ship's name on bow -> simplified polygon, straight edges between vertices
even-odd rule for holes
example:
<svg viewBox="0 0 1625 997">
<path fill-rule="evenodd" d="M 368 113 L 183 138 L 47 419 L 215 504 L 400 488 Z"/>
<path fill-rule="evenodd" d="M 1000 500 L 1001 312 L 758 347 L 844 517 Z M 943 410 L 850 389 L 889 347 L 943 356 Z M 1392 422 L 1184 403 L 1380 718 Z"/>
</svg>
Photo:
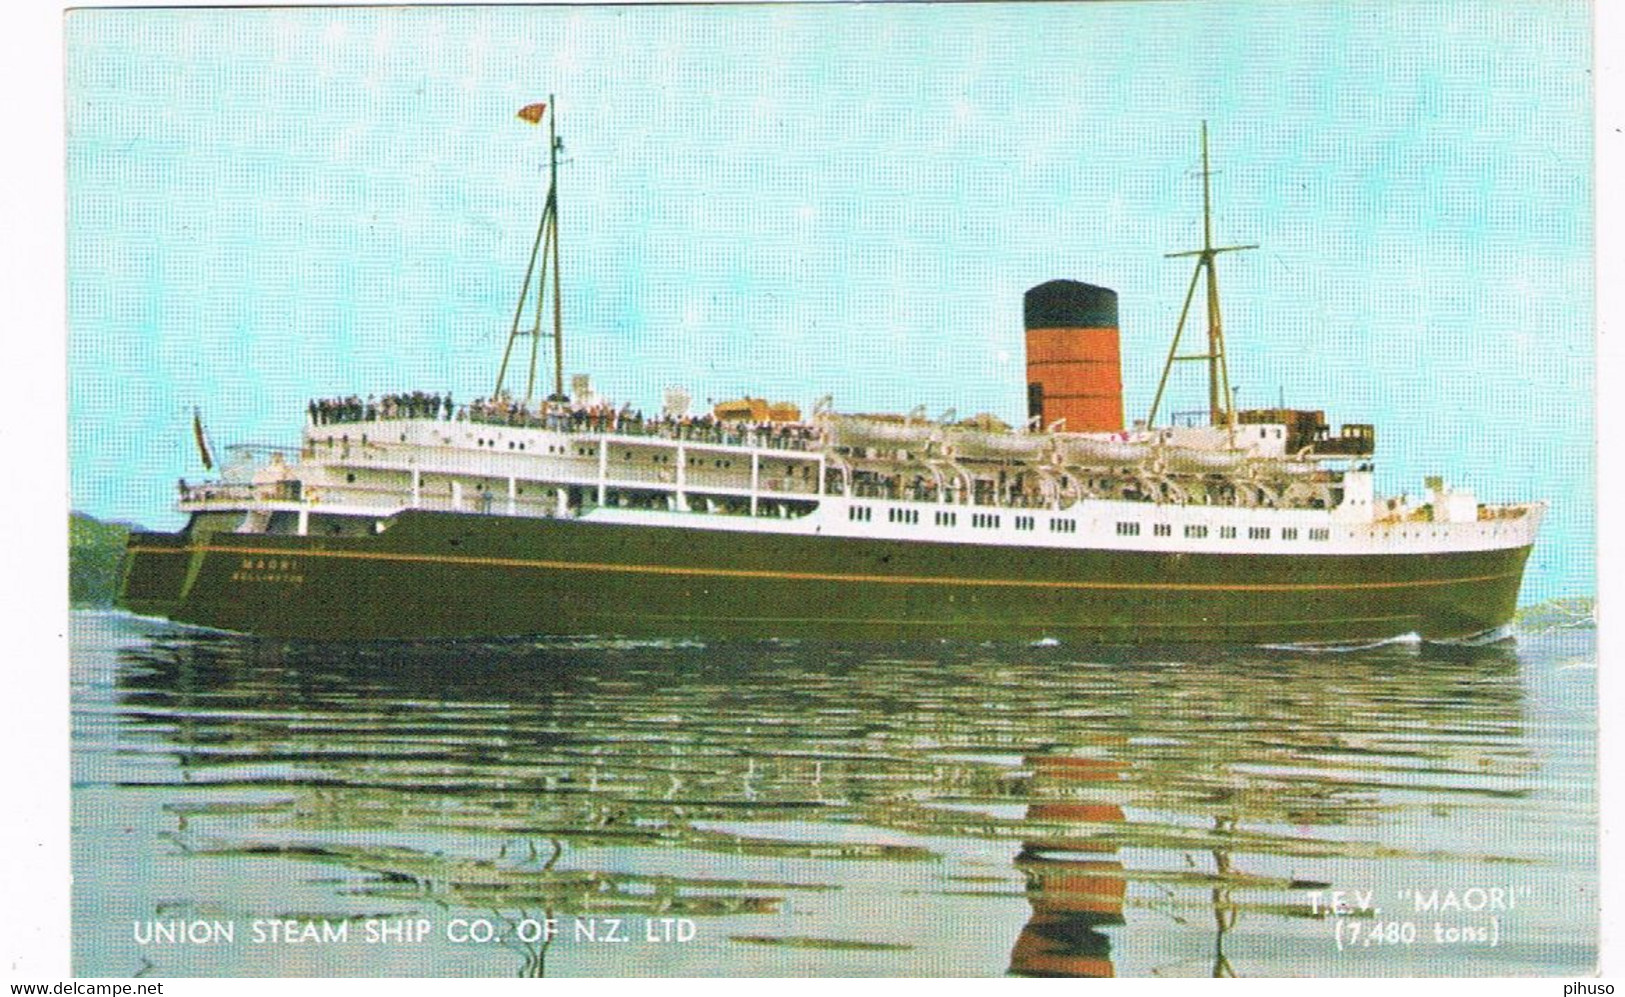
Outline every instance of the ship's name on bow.
<svg viewBox="0 0 1625 997">
<path fill-rule="evenodd" d="M 231 576 L 232 582 L 286 584 L 304 584 L 304 577 L 297 559 L 272 557 L 245 557 Z"/>
</svg>

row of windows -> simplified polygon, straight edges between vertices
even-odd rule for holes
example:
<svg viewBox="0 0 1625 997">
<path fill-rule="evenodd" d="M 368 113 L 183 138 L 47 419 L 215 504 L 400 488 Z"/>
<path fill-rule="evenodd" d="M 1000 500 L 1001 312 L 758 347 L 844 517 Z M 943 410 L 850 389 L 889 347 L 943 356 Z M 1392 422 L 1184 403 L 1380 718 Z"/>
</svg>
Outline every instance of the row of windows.
<svg viewBox="0 0 1625 997">
<path fill-rule="evenodd" d="M 1135 522 L 1117 522 L 1116 527 L 1117 536 L 1140 536 L 1140 524 Z M 1205 539 L 1209 534 L 1209 527 L 1202 525 L 1188 525 L 1183 528 L 1186 539 Z M 1267 540 L 1272 538 L 1272 527 L 1248 527 L 1249 540 Z M 1326 541 L 1330 539 L 1330 531 L 1326 528 L 1310 528 L 1308 538 L 1312 541 Z M 1282 527 L 1280 539 L 1288 541 L 1298 540 L 1300 530 L 1295 527 Z M 1153 536 L 1167 537 L 1172 535 L 1172 524 L 1153 524 Z M 1220 526 L 1218 535 L 1222 539 L 1234 539 L 1237 535 L 1237 528 L 1233 526 Z"/>
<path fill-rule="evenodd" d="M 597 457 L 597 448 L 577 446 L 573 449 L 577 457 Z M 499 441 L 493 438 L 475 438 L 476 446 L 496 448 Z M 730 459 L 712 459 L 709 465 L 723 469 L 732 468 L 734 462 Z M 672 463 L 671 454 L 656 453 L 649 458 L 654 463 Z M 526 443 L 509 440 L 506 447 L 511 450 L 526 450 Z M 556 446 L 549 445 L 546 449 L 548 453 L 562 455 L 566 452 L 564 446 Z M 706 461 L 702 459 L 689 459 L 688 466 L 697 468 L 706 466 Z M 801 467 L 801 472 L 804 477 L 810 477 L 812 465 L 804 463 Z M 787 463 L 784 470 L 787 475 L 794 475 L 797 464 Z M 635 454 L 631 451 L 623 451 L 623 459 L 631 462 Z M 761 471 L 768 472 L 767 466 L 763 464 Z M 331 445 L 333 438 L 329 437 L 327 442 Z M 401 442 L 405 442 L 404 433 L 401 437 Z M 366 442 L 365 435 L 361 441 Z"/>
<path fill-rule="evenodd" d="M 916 510 L 888 508 L 888 522 L 918 525 L 920 513 Z M 999 514 L 972 513 L 971 526 L 978 528 L 1000 528 L 1002 518 Z M 1132 537 L 1141 535 L 1141 523 L 1121 520 L 1115 524 L 1117 536 Z M 872 508 L 865 506 L 848 506 L 849 520 L 867 522 L 872 520 Z M 1064 533 L 1076 533 L 1076 521 L 1071 519 L 1050 519 L 1050 531 Z M 1209 526 L 1192 524 L 1184 527 L 1183 536 L 1188 539 L 1206 539 L 1209 535 Z M 952 511 L 937 510 L 934 521 L 937 526 L 957 526 L 957 514 Z M 1272 536 L 1272 527 L 1248 527 L 1249 540 L 1269 540 Z M 1014 527 L 1019 530 L 1034 530 L 1036 525 L 1035 516 L 1019 515 L 1014 518 Z M 1330 530 L 1325 528 L 1310 528 L 1308 538 L 1312 541 L 1326 541 L 1330 539 Z M 1153 524 L 1153 536 L 1171 537 L 1172 524 Z M 1238 533 L 1235 526 L 1220 526 L 1219 534 L 1220 539 L 1235 539 Z M 1299 531 L 1297 527 L 1283 527 L 1280 539 L 1290 541 L 1298 539 Z"/>
<path fill-rule="evenodd" d="M 495 448 L 498 441 L 494 439 L 478 438 L 476 441 L 477 446 Z M 507 449 L 512 450 L 525 450 L 526 446 L 524 442 L 517 442 L 511 440 L 507 442 Z M 551 454 L 555 449 L 550 446 L 548 450 Z M 405 442 L 405 438 L 403 434 L 400 441 Z"/>
</svg>

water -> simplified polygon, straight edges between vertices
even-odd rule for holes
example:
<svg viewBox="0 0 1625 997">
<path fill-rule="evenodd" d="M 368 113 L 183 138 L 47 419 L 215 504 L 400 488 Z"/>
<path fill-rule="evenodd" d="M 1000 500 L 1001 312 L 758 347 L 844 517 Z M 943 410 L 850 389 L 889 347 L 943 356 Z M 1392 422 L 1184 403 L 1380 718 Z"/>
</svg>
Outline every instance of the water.
<svg viewBox="0 0 1625 997">
<path fill-rule="evenodd" d="M 1445 975 L 1586 973 L 1596 960 L 1595 634 L 1552 620 L 1493 646 L 1446 650 L 1396 644 L 1340 653 L 1256 649 L 1131 651 L 1069 646 L 618 643 L 614 641 L 304 645 L 207 634 L 111 613 L 74 616 L 73 749 L 74 974 L 82 976 L 291 975 Z"/>
</svg>

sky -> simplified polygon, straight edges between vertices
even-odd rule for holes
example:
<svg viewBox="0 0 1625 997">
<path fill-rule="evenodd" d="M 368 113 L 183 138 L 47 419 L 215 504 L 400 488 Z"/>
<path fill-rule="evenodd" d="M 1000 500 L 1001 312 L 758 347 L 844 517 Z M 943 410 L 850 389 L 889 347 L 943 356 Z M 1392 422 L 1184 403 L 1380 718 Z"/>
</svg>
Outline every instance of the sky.
<svg viewBox="0 0 1625 997">
<path fill-rule="evenodd" d="M 1218 263 L 1232 378 L 1242 405 L 1323 408 L 1331 420 L 1376 423 L 1381 487 L 1415 494 L 1435 472 L 1489 500 L 1548 499 L 1553 508 L 1526 578 L 1523 601 L 1594 592 L 1596 535 L 1590 6 L 1576 1 L 1407 3 L 1150 3 L 673 7 L 74 10 L 66 14 L 68 430 L 72 507 L 97 516 L 171 529 L 175 479 L 203 477 L 189 429 L 195 405 L 216 443 L 294 443 L 310 397 L 420 389 L 471 399 L 491 391 L 545 192 L 545 133 L 514 118 L 520 106 L 553 96 L 566 153 L 559 186 L 567 374 L 589 371 L 599 392 L 650 410 L 670 384 L 705 402 L 748 394 L 811 404 L 828 393 L 840 410 L 1025 414 L 1022 292 L 1062 276 L 1119 292 L 1127 414 L 1145 416 L 1191 272 L 1163 255 L 1200 245 L 1199 126 L 1209 123 L 1218 242 L 1261 244 Z M 1174 410 L 1202 407 L 1206 381 L 1192 364 L 1171 385 Z"/>
</svg>

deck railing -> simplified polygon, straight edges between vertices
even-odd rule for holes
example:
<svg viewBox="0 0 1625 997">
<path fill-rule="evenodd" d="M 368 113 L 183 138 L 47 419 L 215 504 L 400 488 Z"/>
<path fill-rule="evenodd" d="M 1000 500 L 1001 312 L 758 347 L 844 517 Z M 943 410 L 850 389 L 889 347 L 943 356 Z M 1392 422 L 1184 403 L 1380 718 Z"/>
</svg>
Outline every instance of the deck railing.
<svg viewBox="0 0 1625 997">
<path fill-rule="evenodd" d="M 467 405 L 458 407 L 451 421 L 519 428 L 541 429 L 572 434 L 639 436 L 675 441 L 796 451 L 812 450 L 823 442 L 819 427 L 803 423 L 740 423 L 720 421 L 712 417 L 648 419 L 637 413 L 598 409 L 535 412 L 518 408 Z M 369 404 L 312 410 L 311 424 L 320 426 L 359 425 L 384 422 L 421 421 L 445 422 L 439 415 L 432 416 L 417 408 Z"/>
</svg>

